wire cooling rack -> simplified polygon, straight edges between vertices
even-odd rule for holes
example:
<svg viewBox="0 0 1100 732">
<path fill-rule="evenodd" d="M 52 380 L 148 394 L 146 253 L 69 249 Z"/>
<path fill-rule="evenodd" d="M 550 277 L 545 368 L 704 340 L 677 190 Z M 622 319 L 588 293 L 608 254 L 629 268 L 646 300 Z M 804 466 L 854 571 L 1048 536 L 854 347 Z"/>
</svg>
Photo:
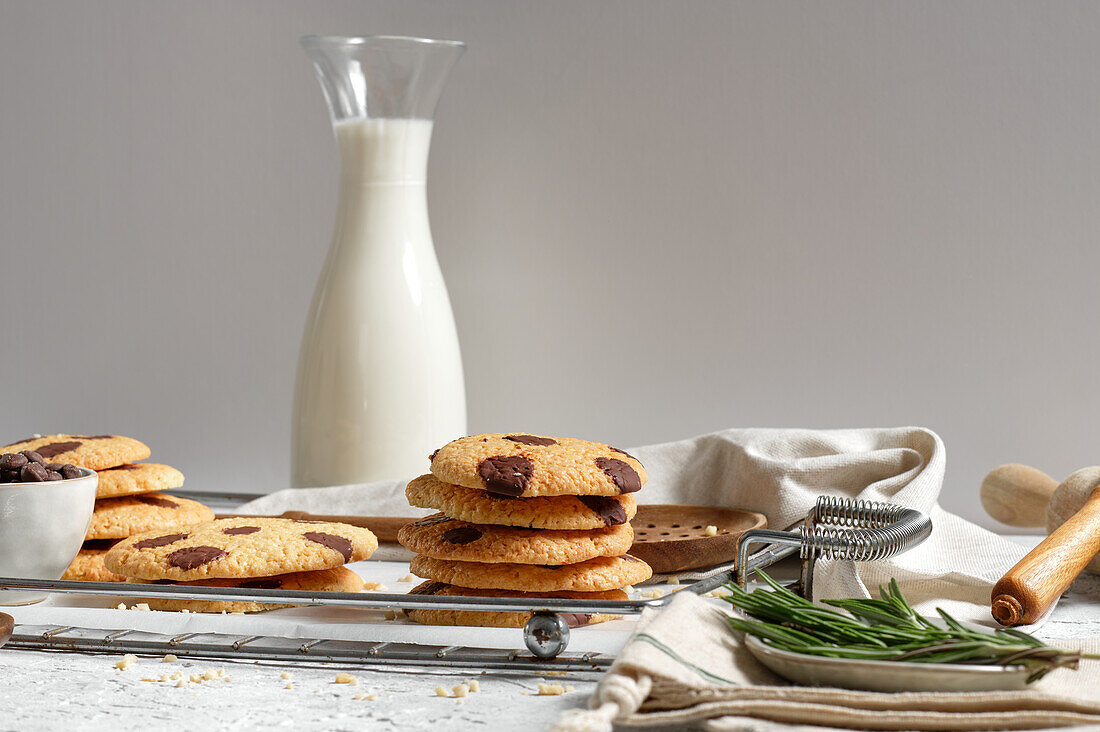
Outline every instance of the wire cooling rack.
<svg viewBox="0 0 1100 732">
<path fill-rule="evenodd" d="M 570 615 L 638 615 L 647 609 L 663 607 L 675 593 L 658 598 L 620 601 L 537 598 L 464 597 L 376 593 L 305 592 L 273 589 L 86 582 L 0 577 L 0 589 L 124 598 L 253 602 L 300 606 L 324 606 L 375 609 L 475 611 L 530 613 L 531 617 L 522 630 L 523 644 L 529 653 L 454 645 L 426 645 L 409 642 L 377 642 L 212 633 L 195 633 L 172 636 L 133 630 L 106 631 L 68 626 L 17 626 L 8 645 L 13 648 L 94 653 L 173 654 L 226 659 L 234 658 L 300 662 L 336 662 L 354 665 L 403 664 L 517 669 L 550 667 L 565 670 L 596 670 L 612 662 L 605 654 L 567 652 Z M 740 541 L 737 560 L 715 567 L 678 591 L 704 594 L 735 580 L 744 584 L 751 570 L 767 567 L 797 552 L 803 560 L 799 591 L 809 594 L 814 562 L 820 556 L 849 560 L 879 559 L 904 551 L 922 542 L 931 532 L 931 520 L 917 511 L 899 506 L 822 497 L 806 519 L 789 531 L 755 530 L 744 533 Z M 758 553 L 748 555 L 749 544 L 765 545 Z"/>
</svg>

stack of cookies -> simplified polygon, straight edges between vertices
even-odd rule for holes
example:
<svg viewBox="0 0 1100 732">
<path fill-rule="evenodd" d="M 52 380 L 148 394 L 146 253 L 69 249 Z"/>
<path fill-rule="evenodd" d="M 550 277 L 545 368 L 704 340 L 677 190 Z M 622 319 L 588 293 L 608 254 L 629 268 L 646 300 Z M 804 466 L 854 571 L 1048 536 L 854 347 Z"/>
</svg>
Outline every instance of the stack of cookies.
<svg viewBox="0 0 1100 732">
<path fill-rule="evenodd" d="M 63 576 L 65 580 L 100 581 L 124 581 L 123 577 L 106 570 L 103 559 L 106 551 L 119 540 L 142 532 L 174 528 L 214 518 L 213 511 L 199 502 L 164 495 L 161 491 L 182 487 L 184 480 L 183 473 L 168 465 L 140 462 L 150 456 L 151 451 L 144 443 L 132 438 L 113 435 L 77 435 L 57 434 L 27 439 L 0 449 L 0 453 L 27 451 L 59 464 L 65 463 L 94 470 L 98 473 L 97 499 L 84 545 Z"/>
<path fill-rule="evenodd" d="M 627 554 L 634 540 L 629 520 L 637 513 L 633 495 L 648 478 L 639 460 L 609 445 L 568 438 L 553 438 L 527 434 L 486 434 L 457 439 L 431 455 L 431 473 L 412 480 L 405 493 L 412 505 L 442 511 L 400 529 L 398 541 L 417 554 L 410 565 L 413 573 L 428 580 L 412 590 L 411 594 L 458 596 L 627 600 L 625 587 L 649 579 L 653 573 L 646 563 Z M 426 624 L 522 627 L 531 614 L 438 610 L 408 610 L 411 619 Z M 612 619 L 607 615 L 565 615 L 571 627 Z"/>
<path fill-rule="evenodd" d="M 177 583 L 187 585 L 313 591 L 359 592 L 364 586 L 363 580 L 343 564 L 368 559 L 377 547 L 376 537 L 369 530 L 339 523 L 305 521 L 277 518 L 235 517 L 197 523 L 174 532 L 152 531 L 120 541 L 105 554 L 104 561 L 107 570 L 135 583 Z M 146 600 L 151 610 L 186 610 L 190 612 L 253 612 L 285 607 L 290 605 L 252 602 L 164 600 Z"/>
</svg>

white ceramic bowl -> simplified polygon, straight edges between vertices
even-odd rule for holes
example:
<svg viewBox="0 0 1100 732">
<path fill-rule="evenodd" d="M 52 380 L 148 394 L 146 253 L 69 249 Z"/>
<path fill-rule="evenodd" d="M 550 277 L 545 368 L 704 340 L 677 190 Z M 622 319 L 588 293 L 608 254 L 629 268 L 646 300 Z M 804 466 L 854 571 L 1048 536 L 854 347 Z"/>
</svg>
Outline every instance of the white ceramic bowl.
<svg viewBox="0 0 1100 732">
<path fill-rule="evenodd" d="M 58 481 L 0 484 L 0 576 L 56 580 L 60 578 L 77 554 L 85 538 L 94 506 L 98 477 L 94 471 L 79 467 L 81 477 Z M 27 604 L 45 599 L 46 593 L 17 591 L 0 591 L 0 605 Z"/>
</svg>

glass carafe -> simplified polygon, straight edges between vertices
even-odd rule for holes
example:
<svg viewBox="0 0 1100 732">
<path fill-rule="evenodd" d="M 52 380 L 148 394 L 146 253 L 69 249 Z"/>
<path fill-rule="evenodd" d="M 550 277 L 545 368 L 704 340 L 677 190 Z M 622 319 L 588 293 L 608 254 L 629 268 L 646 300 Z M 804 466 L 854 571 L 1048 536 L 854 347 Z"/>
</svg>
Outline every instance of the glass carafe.
<svg viewBox="0 0 1100 732">
<path fill-rule="evenodd" d="M 465 48 L 458 42 L 395 37 L 345 37 L 307 36 L 300 41 L 315 67 L 330 110 L 340 157 L 340 181 L 335 230 L 311 304 L 300 353 L 296 377 L 292 432 L 292 485 L 299 487 L 334 485 L 412 477 L 425 471 L 429 452 L 466 432 L 465 393 L 459 345 L 450 303 L 434 250 L 427 213 L 426 172 L 435 107 L 451 68 Z"/>
</svg>

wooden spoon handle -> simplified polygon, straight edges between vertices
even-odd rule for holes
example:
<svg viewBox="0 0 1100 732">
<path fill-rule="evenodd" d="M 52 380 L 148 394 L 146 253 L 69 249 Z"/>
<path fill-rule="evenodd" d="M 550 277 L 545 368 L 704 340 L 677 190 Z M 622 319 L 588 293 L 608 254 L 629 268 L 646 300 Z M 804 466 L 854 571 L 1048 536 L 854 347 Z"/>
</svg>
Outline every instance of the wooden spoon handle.
<svg viewBox="0 0 1100 732">
<path fill-rule="evenodd" d="M 1034 623 L 1065 590 L 1086 565 L 1100 550 L 1100 490 L 1095 490 L 1083 507 L 1023 558 L 994 586 L 992 593 L 992 615 L 1001 624 L 1009 626 Z"/>
<path fill-rule="evenodd" d="M 1047 506 L 1051 496 L 1059 484 L 1055 479 L 1037 469 L 1022 464 L 1006 464 L 993 469 L 983 480 L 980 493 L 982 505 L 988 514 L 999 522 L 1015 527 L 1045 527 Z"/>
</svg>

